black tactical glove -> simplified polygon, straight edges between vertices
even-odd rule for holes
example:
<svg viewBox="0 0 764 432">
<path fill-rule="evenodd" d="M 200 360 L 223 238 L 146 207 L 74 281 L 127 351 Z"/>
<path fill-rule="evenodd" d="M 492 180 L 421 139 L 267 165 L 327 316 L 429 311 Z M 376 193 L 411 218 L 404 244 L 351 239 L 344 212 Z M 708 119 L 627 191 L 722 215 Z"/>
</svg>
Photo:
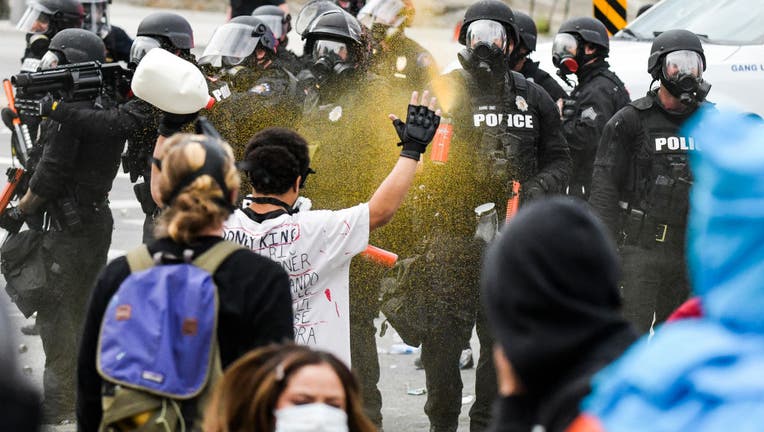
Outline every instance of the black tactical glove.
<svg viewBox="0 0 764 432">
<path fill-rule="evenodd" d="M 575 100 L 569 99 L 563 99 L 562 104 L 562 109 L 561 116 L 563 120 L 569 120 L 573 119 L 576 113 L 577 109 L 577 104 Z"/>
<path fill-rule="evenodd" d="M 547 189 L 545 188 L 541 179 L 533 179 L 526 182 L 522 185 L 521 194 L 521 201 L 525 203 L 541 198 L 547 194 Z"/>
<path fill-rule="evenodd" d="M 14 131 L 13 120 L 19 116 L 14 111 L 7 107 L 1 109 L 0 115 L 4 124 L 10 129 Z"/>
<path fill-rule="evenodd" d="M 169 137 L 180 131 L 182 129 L 187 125 L 193 122 L 198 117 L 198 112 L 187 114 L 176 114 L 164 112 L 160 120 L 160 123 L 158 127 L 158 133 L 162 136 Z"/>
<path fill-rule="evenodd" d="M 13 207 L 5 210 L 0 216 L 0 227 L 12 234 L 18 233 L 25 220 L 25 216 L 23 212 L 17 207 Z"/>
<path fill-rule="evenodd" d="M 49 94 L 38 100 L 32 99 L 17 99 L 15 103 L 16 108 L 20 114 L 25 115 L 39 117 L 47 117 L 55 108 L 59 102 L 59 101 Z"/>
<path fill-rule="evenodd" d="M 440 122 L 440 116 L 426 106 L 422 105 L 415 105 L 409 104 L 407 117 L 405 125 L 400 119 L 393 120 L 393 125 L 401 141 L 398 145 L 403 147 L 401 152 L 401 156 L 419 161 L 421 154 L 425 152 L 427 146 L 433 139 Z"/>
</svg>

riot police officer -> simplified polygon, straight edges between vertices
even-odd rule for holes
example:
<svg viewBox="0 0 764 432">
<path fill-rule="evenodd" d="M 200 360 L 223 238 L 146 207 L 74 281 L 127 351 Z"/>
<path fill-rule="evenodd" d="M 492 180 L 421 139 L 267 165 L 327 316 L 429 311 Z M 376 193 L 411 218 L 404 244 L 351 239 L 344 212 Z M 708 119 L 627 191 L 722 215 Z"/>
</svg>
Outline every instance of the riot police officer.
<svg viewBox="0 0 764 432">
<path fill-rule="evenodd" d="M 157 130 L 162 112 L 144 101 L 135 98 L 128 103 L 127 112 L 118 113 L 119 117 L 130 120 L 127 124 L 131 124 L 126 151 L 123 157 L 123 167 L 130 175 L 131 181 L 135 183 L 134 190 L 137 198 L 146 216 L 143 228 L 143 242 L 153 239 L 153 220 L 160 210 L 150 196 L 150 166 L 149 162 L 157 137 Z M 137 36 L 131 48 L 130 63 L 136 66 L 150 49 L 160 48 L 164 49 L 186 60 L 195 64 L 196 60 L 191 51 L 194 46 L 193 31 L 188 21 L 179 14 L 164 12 L 157 12 L 149 15 L 142 20 L 137 29 Z M 226 82 L 220 81 L 208 82 L 211 95 L 219 101 L 230 96 L 230 90 Z M 126 124 L 121 121 L 116 121 L 112 124 Z M 133 119 L 138 119 L 138 124 L 133 123 Z M 143 181 L 137 182 L 142 177 Z"/>
<path fill-rule="evenodd" d="M 17 232 L 24 221 L 32 228 L 41 232 L 47 294 L 37 304 L 37 322 L 46 358 L 44 380 L 46 420 L 50 424 L 74 419 L 75 398 L 76 349 L 89 292 L 106 261 L 113 229 L 113 221 L 107 198 L 119 166 L 123 140 L 113 134 L 110 125 L 93 122 L 57 122 L 49 117 L 41 122 L 41 133 L 28 166 L 33 172 L 28 189 L 16 207 L 4 212 L 0 219 L 0 226 L 11 232 Z M 104 62 L 105 47 L 100 37 L 84 29 L 65 29 L 54 36 L 41 64 L 42 69 L 73 63 L 92 61 Z M 102 94 L 90 100 L 78 102 L 59 102 L 50 97 L 35 101 L 18 100 L 18 106 L 28 110 L 25 114 L 49 116 L 62 104 L 74 109 L 97 109 L 114 106 L 109 97 Z M 43 215 L 48 222 L 42 225 Z"/>
<path fill-rule="evenodd" d="M 438 67 L 431 53 L 419 44 L 406 36 L 404 29 L 411 25 L 415 12 L 412 0 L 376 0 L 368 3 L 358 12 L 358 20 L 368 29 L 372 37 L 373 49 L 370 68 L 372 72 L 381 77 L 390 81 L 392 86 L 406 93 L 422 88 L 439 75 Z"/>
<path fill-rule="evenodd" d="M 451 72 L 432 84 L 442 106 L 453 116 L 454 134 L 447 160 L 441 164 L 425 162 L 422 185 L 414 190 L 421 226 L 414 231 L 422 245 L 420 255 L 408 270 L 407 289 L 419 290 L 425 298 L 419 334 L 422 346 L 421 360 L 425 370 L 428 399 L 425 405 L 432 431 L 456 431 L 461 407 L 461 376 L 458 367 L 460 354 L 476 321 L 481 350 L 476 372 L 476 400 L 470 411 L 472 431 L 486 428 L 490 418 L 490 406 L 497 393 L 492 357 L 493 340 L 489 332 L 483 310 L 477 307 L 480 256 L 484 242 L 476 237 L 475 208 L 490 201 L 502 210 L 511 194 L 510 183 L 519 182 L 522 186 L 521 203 L 549 194 L 562 192 L 567 183 L 571 163 L 566 142 L 561 132 L 559 112 L 549 95 L 538 85 L 527 80 L 519 73 L 509 70 L 507 58 L 519 42 L 512 10 L 499 0 L 480 0 L 467 9 L 458 41 L 466 47 L 457 55 L 464 69 Z M 503 211 L 499 211 L 498 218 L 504 219 Z"/>
<path fill-rule="evenodd" d="M 39 60 L 47 52 L 50 40 L 54 36 L 61 30 L 69 28 L 79 28 L 83 25 L 84 11 L 82 5 L 76 0 L 33 0 L 28 3 L 26 11 L 17 24 L 16 28 L 27 33 L 26 38 L 27 44 L 22 61 L 21 72 L 35 72 L 39 66 Z"/>
<path fill-rule="evenodd" d="M 313 20 L 304 33 L 306 53 L 310 53 L 311 68 L 301 75 L 308 94 L 300 129 L 309 143 L 320 143 L 314 149 L 312 165 L 318 173 L 307 181 L 305 195 L 312 200 L 314 209 L 342 209 L 369 199 L 377 184 L 385 178 L 384 165 L 394 162 L 383 144 L 396 138 L 384 125 L 395 101 L 387 82 L 368 72 L 369 48 L 362 36 L 363 28 L 356 18 L 344 11 L 333 8 Z M 350 294 L 350 322 L 352 367 L 360 378 L 365 411 L 377 426 L 382 426 L 381 395 L 377 387 L 379 376 L 379 361 L 376 346 L 374 320 L 379 314 L 378 300 L 379 280 L 384 269 L 377 265 L 355 259 L 351 265 Z M 375 231 L 370 240 L 375 245 L 399 252 L 400 245 L 388 242 L 389 238 L 385 233 Z"/>
<path fill-rule="evenodd" d="M 606 27 L 599 20 L 589 17 L 572 18 L 562 24 L 553 42 L 553 62 L 558 69 L 558 74 L 564 78 L 573 72 L 579 80 L 568 99 L 564 100 L 562 106 L 563 129 L 570 148 L 573 165 L 573 172 L 570 180 L 569 194 L 585 198 L 589 196 L 591 186 L 592 166 L 600 136 L 605 124 L 613 114 L 631 101 L 622 81 L 610 69 L 605 59 L 608 55 L 609 47 L 609 39 Z"/>
<path fill-rule="evenodd" d="M 595 160 L 590 202 L 622 245 L 624 314 L 643 332 L 647 332 L 653 323 L 661 323 L 688 295 L 684 249 L 688 207 L 688 195 L 692 180 L 687 158 L 691 152 L 701 150 L 695 147 L 693 137 L 680 134 L 680 127 L 704 102 L 710 86 L 702 77 L 706 64 L 703 48 L 697 35 L 687 30 L 670 30 L 660 34 L 653 42 L 648 62 L 648 71 L 659 86 L 617 112 L 605 126 Z"/>
<path fill-rule="evenodd" d="M 278 41 L 264 21 L 254 16 L 238 16 L 217 29 L 199 60 L 199 64 L 204 68 L 213 67 L 218 78 L 226 81 L 231 89 L 231 96 L 217 104 L 210 113 L 209 118 L 234 149 L 237 159 L 243 160 L 244 150 L 251 137 L 258 131 L 271 126 L 296 126 L 302 112 L 303 95 L 296 79 L 283 65 L 277 53 Z M 251 188 L 244 178 L 242 190 L 249 194 Z"/>
<path fill-rule="evenodd" d="M 533 19 L 528 15 L 519 11 L 513 11 L 515 18 L 515 24 L 517 28 L 519 36 L 519 44 L 513 51 L 509 58 L 510 66 L 513 70 L 521 73 L 527 80 L 532 81 L 543 87 L 555 102 L 567 98 L 567 94 L 557 81 L 547 72 L 539 68 L 539 62 L 534 62 L 528 57 L 532 52 L 536 50 L 537 34 L 537 28 Z"/>
<path fill-rule="evenodd" d="M 278 6 L 268 5 L 258 6 L 252 13 L 252 16 L 259 18 L 265 23 L 272 32 L 278 43 L 276 44 L 277 56 L 282 66 L 292 73 L 297 73 L 301 70 L 302 64 L 298 56 L 286 48 L 289 42 L 288 35 L 292 28 L 291 21 L 291 15 Z"/>
<path fill-rule="evenodd" d="M 132 44 L 132 40 L 123 29 L 112 24 L 110 20 L 110 15 L 108 11 L 108 5 L 112 0 L 80 0 L 85 12 L 83 23 L 83 28 L 96 34 L 103 39 L 105 45 L 107 50 L 106 61 L 109 62 L 121 61 L 128 62 L 130 51 Z"/>
</svg>

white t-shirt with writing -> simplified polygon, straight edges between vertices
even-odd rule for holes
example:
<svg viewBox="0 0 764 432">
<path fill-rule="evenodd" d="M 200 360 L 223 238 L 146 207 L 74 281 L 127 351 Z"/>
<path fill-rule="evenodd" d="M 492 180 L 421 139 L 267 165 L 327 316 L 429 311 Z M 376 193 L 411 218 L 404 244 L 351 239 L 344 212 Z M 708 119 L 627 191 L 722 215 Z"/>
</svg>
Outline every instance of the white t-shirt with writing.
<svg viewBox="0 0 764 432">
<path fill-rule="evenodd" d="M 361 204 L 357 206 L 337 211 L 321 210 L 310 210 L 289 215 L 285 214 L 257 223 L 241 210 L 236 210 L 224 224 L 224 239 L 246 246 L 259 254 L 279 262 L 289 275 L 293 302 L 295 342 L 331 352 L 350 365 L 349 296 L 349 272 L 351 259 L 367 247 L 369 239 L 369 204 Z"/>
</svg>

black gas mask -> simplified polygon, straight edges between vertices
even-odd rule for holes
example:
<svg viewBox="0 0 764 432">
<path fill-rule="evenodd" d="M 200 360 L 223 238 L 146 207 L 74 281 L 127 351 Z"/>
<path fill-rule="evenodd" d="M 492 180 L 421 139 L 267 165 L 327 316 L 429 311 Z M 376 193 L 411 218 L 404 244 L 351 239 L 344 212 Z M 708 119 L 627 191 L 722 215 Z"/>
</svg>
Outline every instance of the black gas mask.
<svg viewBox="0 0 764 432">
<path fill-rule="evenodd" d="M 489 20 L 480 20 L 470 23 L 466 36 L 466 48 L 459 52 L 457 57 L 464 69 L 476 76 L 478 83 L 488 82 L 494 82 L 498 79 L 502 79 L 507 70 L 507 64 L 506 53 L 508 41 L 506 31 L 503 25 L 497 22 Z"/>
<path fill-rule="evenodd" d="M 313 46 L 312 53 L 314 61 L 311 70 L 318 83 L 324 83 L 328 81 L 343 81 L 354 73 L 356 69 L 353 59 L 353 55 L 345 42 L 330 40 L 316 40 Z"/>
<path fill-rule="evenodd" d="M 689 106 L 698 105 L 704 101 L 710 90 L 711 85 L 702 78 L 703 66 L 703 61 L 701 57 L 697 52 L 688 50 L 681 50 L 668 53 L 665 57 L 662 66 L 660 81 L 670 94 L 679 99 L 682 104 Z"/>
<path fill-rule="evenodd" d="M 46 34 L 38 33 L 28 33 L 27 38 L 28 46 L 33 56 L 37 58 L 41 58 L 48 50 L 50 43 L 50 38 Z"/>
<path fill-rule="evenodd" d="M 553 65 L 558 69 L 557 75 L 570 84 L 567 78 L 567 75 L 576 73 L 590 61 L 598 56 L 598 53 L 587 54 L 585 52 L 583 39 L 573 34 L 567 33 L 558 33 L 553 41 L 552 54 Z"/>
</svg>

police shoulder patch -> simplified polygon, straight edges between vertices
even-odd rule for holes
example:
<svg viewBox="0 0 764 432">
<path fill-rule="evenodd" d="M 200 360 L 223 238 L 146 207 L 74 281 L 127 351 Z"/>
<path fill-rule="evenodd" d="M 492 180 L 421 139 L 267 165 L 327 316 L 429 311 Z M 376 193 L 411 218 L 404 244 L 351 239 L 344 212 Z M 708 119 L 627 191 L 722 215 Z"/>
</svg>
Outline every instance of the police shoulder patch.
<svg viewBox="0 0 764 432">
<path fill-rule="evenodd" d="M 249 92 L 250 93 L 262 96 L 269 96 L 272 92 L 272 86 L 267 82 L 260 82 L 250 89 Z"/>
<path fill-rule="evenodd" d="M 416 62 L 419 67 L 424 68 L 430 67 L 434 62 L 432 57 L 430 53 L 424 52 L 425 53 L 420 53 L 417 57 L 417 58 Z"/>
<path fill-rule="evenodd" d="M 582 111 L 581 114 L 581 119 L 583 120 L 587 119 L 591 120 L 595 120 L 596 119 L 598 115 L 594 109 L 594 108 L 590 106 Z"/>
</svg>

